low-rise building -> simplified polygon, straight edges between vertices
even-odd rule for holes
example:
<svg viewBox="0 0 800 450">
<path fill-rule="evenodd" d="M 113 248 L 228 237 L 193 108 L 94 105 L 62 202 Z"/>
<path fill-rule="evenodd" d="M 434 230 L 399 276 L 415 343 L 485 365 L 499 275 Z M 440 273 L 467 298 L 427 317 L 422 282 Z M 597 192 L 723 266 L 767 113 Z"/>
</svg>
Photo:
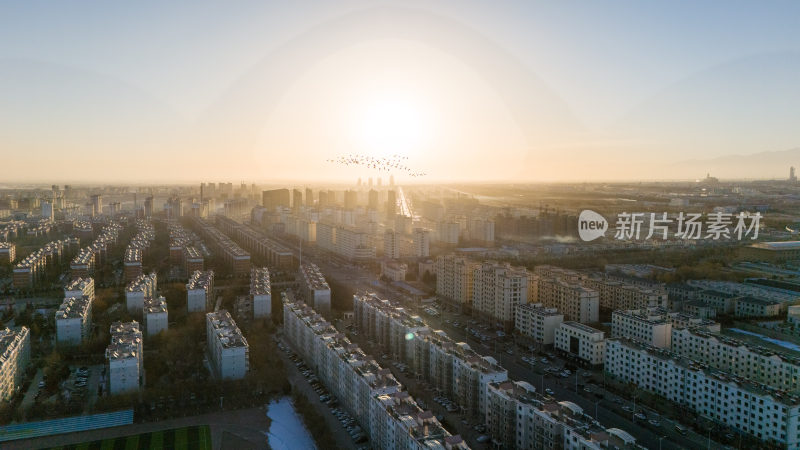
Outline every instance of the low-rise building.
<svg viewBox="0 0 800 450">
<path fill-rule="evenodd" d="M 605 336 L 605 332 L 577 322 L 564 322 L 555 330 L 555 341 L 554 345 L 555 349 L 565 354 L 570 355 L 591 366 L 598 366 L 602 365 L 605 354 L 606 341 Z"/>
<path fill-rule="evenodd" d="M 55 314 L 56 334 L 56 342 L 60 345 L 79 345 L 91 336 L 91 319 L 92 301 L 90 297 L 86 296 L 80 297 L 66 297 Z"/>
<path fill-rule="evenodd" d="M 153 336 L 168 328 L 168 312 L 166 299 L 162 296 L 152 298 L 148 298 L 144 300 L 143 317 L 144 325 L 147 336 Z"/>
<path fill-rule="evenodd" d="M 652 308 L 666 308 L 668 304 L 666 287 L 662 285 L 643 285 L 626 282 L 604 275 L 589 277 L 582 281 L 583 285 L 598 292 L 599 296 L 600 307 L 615 310 L 638 310 Z"/>
<path fill-rule="evenodd" d="M 6 328 L 0 331 L 0 400 L 7 402 L 20 390 L 23 381 L 26 369 L 30 361 L 30 333 L 28 328 L 23 326 L 17 330 L 13 330 Z"/>
<path fill-rule="evenodd" d="M 206 314 L 207 334 L 207 340 L 209 360 L 216 378 L 221 379 L 243 379 L 249 370 L 249 346 L 247 341 L 228 312 L 224 309 Z"/>
<path fill-rule="evenodd" d="M 214 272 L 210 270 L 208 271 L 195 271 L 191 276 L 186 286 L 187 294 L 187 308 L 188 312 L 204 312 L 208 310 L 212 299 L 214 276 Z"/>
<path fill-rule="evenodd" d="M 785 304 L 779 301 L 760 298 L 749 297 L 740 297 L 736 299 L 735 312 L 735 317 L 774 317 L 779 316 Z"/>
<path fill-rule="evenodd" d="M 403 281 L 406 279 L 406 275 L 408 268 L 407 264 L 395 261 L 382 261 L 381 266 L 381 275 L 387 278 L 392 281 Z"/>
<path fill-rule="evenodd" d="M 108 382 L 108 392 L 112 395 L 127 393 L 138 390 L 141 384 L 141 379 L 143 364 L 142 334 L 139 325 L 135 320 L 131 322 L 115 322 L 110 326 L 111 341 L 106 351 Z"/>
<path fill-rule="evenodd" d="M 681 328 L 694 328 L 714 333 L 719 333 L 721 330 L 721 324 L 717 322 L 681 312 L 669 313 L 670 319 L 672 323 L 672 329 Z"/>
<path fill-rule="evenodd" d="M 652 308 L 643 310 L 620 310 L 612 312 L 612 337 L 623 337 L 648 344 L 656 347 L 665 348 L 670 348 L 671 343 L 672 321 L 667 310 L 659 308 Z"/>
<path fill-rule="evenodd" d="M 517 311 L 515 319 L 515 328 L 519 333 L 532 339 L 536 343 L 542 345 L 551 345 L 554 343 L 555 331 L 564 320 L 564 315 L 559 312 L 556 308 L 549 308 L 540 303 L 525 303 L 517 306 Z"/>
</svg>

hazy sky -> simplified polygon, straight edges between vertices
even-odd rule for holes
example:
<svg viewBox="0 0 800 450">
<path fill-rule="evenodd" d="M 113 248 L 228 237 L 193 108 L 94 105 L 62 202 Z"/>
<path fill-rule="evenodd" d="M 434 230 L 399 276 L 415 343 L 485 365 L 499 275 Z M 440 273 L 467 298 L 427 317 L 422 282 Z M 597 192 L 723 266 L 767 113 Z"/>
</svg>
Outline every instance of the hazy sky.
<svg viewBox="0 0 800 450">
<path fill-rule="evenodd" d="M 721 176 L 771 177 L 785 174 L 793 154 L 751 175 L 747 166 L 700 161 L 695 166 L 676 163 L 800 147 L 797 125 L 800 120 L 800 2 L 644 2 L 640 1 L 528 2 L 473 2 L 460 0 L 440 2 L 423 1 L 251 2 L 7 2 L 0 6 L 0 137 L 4 175 L 10 181 L 242 181 L 350 179 L 380 175 L 371 171 L 330 165 L 325 160 L 342 154 L 407 155 L 411 167 L 427 172 L 429 180 L 495 180 L 536 181 L 596 179 L 691 178 L 723 166 Z"/>
</svg>

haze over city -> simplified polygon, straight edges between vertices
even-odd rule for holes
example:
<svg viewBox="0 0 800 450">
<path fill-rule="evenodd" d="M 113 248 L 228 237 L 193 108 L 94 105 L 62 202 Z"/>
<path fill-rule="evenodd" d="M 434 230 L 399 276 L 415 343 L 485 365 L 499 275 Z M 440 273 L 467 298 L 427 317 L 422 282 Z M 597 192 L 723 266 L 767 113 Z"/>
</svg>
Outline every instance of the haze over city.
<svg viewBox="0 0 800 450">
<path fill-rule="evenodd" d="M 7 181 L 76 181 L 75 172 L 90 169 L 80 182 L 190 182 L 213 176 L 260 182 L 293 179 L 339 181 L 370 175 L 362 170 L 325 165 L 325 159 L 348 153 L 375 155 L 403 154 L 429 174 L 425 181 L 463 181 L 694 180 L 708 173 L 725 178 L 777 178 L 799 159 L 796 151 L 778 155 L 756 167 L 732 156 L 791 150 L 800 146 L 794 129 L 799 113 L 800 36 L 795 32 L 796 2 L 779 2 L 769 9 L 746 1 L 720 5 L 692 2 L 649 3 L 633 2 L 558 3 L 504 2 L 494 5 L 477 2 L 306 2 L 290 5 L 244 2 L 235 7 L 187 2 L 114 5 L 82 1 L 79 6 L 14 3 L 1 6 L 0 76 L 3 102 L 0 125 Z"/>
<path fill-rule="evenodd" d="M 108 2 L 0 3 L 0 447 L 4 449 L 391 450 L 800 450 L 800 113 L 800 2 L 690 1 L 366 1 Z"/>
</svg>

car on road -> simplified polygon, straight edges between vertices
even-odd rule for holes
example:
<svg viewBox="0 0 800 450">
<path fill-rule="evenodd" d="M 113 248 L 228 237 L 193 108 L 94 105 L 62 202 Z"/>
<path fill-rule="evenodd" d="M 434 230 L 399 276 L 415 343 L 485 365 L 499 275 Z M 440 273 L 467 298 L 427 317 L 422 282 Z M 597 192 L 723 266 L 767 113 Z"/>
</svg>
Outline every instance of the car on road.
<svg viewBox="0 0 800 450">
<path fill-rule="evenodd" d="M 545 391 L 548 395 L 552 395 L 551 396 L 555 394 L 555 393 L 552 389 L 548 388 L 546 388 Z"/>
<path fill-rule="evenodd" d="M 490 440 L 489 436 L 485 435 L 481 435 L 475 440 L 479 443 L 484 443 L 489 441 Z"/>
<path fill-rule="evenodd" d="M 639 412 L 634 415 L 637 419 L 643 420 L 647 420 L 647 416 L 643 413 L 641 412 Z"/>
<path fill-rule="evenodd" d="M 629 405 L 625 405 L 621 408 L 625 411 L 630 412 L 634 411 L 633 410 L 633 408 Z"/>
<path fill-rule="evenodd" d="M 650 424 L 656 427 L 659 427 L 661 425 L 660 421 L 659 421 L 655 419 L 648 420 Z"/>
</svg>

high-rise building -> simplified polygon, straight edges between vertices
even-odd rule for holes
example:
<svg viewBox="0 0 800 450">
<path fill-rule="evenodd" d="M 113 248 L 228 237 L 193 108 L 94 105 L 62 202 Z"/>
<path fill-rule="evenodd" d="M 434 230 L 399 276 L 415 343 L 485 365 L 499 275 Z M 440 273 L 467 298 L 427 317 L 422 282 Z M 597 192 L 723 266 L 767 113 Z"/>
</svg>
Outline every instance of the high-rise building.
<svg viewBox="0 0 800 450">
<path fill-rule="evenodd" d="M 250 293 L 253 310 L 251 316 L 255 319 L 267 317 L 271 315 L 272 306 L 271 297 L 271 288 L 270 275 L 267 268 L 251 268 Z"/>
<path fill-rule="evenodd" d="M 426 257 L 426 258 L 430 256 L 430 230 L 423 228 L 417 228 L 413 229 L 413 256 L 416 257 Z"/>
<path fill-rule="evenodd" d="M 437 288 L 436 293 L 441 296 L 451 300 L 462 306 L 472 306 L 473 296 L 473 285 L 474 269 L 478 264 L 463 257 L 453 255 L 439 256 L 436 261 Z"/>
<path fill-rule="evenodd" d="M 101 215 L 103 208 L 103 202 L 102 195 L 91 195 L 91 203 L 92 215 Z"/>
<path fill-rule="evenodd" d="M 377 212 L 379 205 L 379 195 L 378 191 L 374 189 L 370 189 L 368 193 L 368 208 L 372 210 L 376 210 Z M 371 182 L 370 185 L 371 187 Z"/>
<path fill-rule="evenodd" d="M 266 190 L 262 192 L 262 206 L 272 212 L 274 212 L 277 208 L 282 207 L 288 208 L 291 206 L 290 199 L 290 191 L 286 188 L 282 189 Z"/>
<path fill-rule="evenodd" d="M 313 192 L 311 188 L 306 188 L 305 191 L 305 205 L 309 207 L 313 207 L 314 205 L 314 201 Z"/>
<path fill-rule="evenodd" d="M 519 304 L 527 303 L 528 297 L 528 285 L 529 275 L 526 269 L 514 267 L 507 263 L 499 263 L 492 261 L 488 261 L 474 268 L 473 281 L 473 297 L 472 304 L 473 310 L 504 325 L 508 329 L 513 328 L 516 309 Z"/>
<path fill-rule="evenodd" d="M 355 209 L 358 203 L 357 198 L 359 192 L 352 190 L 347 190 L 344 194 L 344 209 L 351 210 Z"/>
<path fill-rule="evenodd" d="M 401 243 L 402 237 L 398 232 L 391 230 L 386 230 L 384 234 L 384 257 L 390 259 L 399 259 L 401 256 Z"/>
<path fill-rule="evenodd" d="M 294 189 L 292 192 L 292 206 L 295 210 L 299 210 L 300 206 L 304 206 L 303 197 L 303 192 L 299 189 Z"/>
<path fill-rule="evenodd" d="M 387 220 L 391 221 L 394 220 L 395 214 L 396 214 L 397 202 L 396 194 L 394 190 L 387 191 L 387 199 L 386 208 Z M 378 186 L 380 186 L 380 178 L 378 178 Z"/>
<path fill-rule="evenodd" d="M 186 286 L 187 294 L 187 308 L 188 312 L 204 312 L 208 310 L 212 301 L 214 273 L 213 271 L 194 271 Z"/>
</svg>

